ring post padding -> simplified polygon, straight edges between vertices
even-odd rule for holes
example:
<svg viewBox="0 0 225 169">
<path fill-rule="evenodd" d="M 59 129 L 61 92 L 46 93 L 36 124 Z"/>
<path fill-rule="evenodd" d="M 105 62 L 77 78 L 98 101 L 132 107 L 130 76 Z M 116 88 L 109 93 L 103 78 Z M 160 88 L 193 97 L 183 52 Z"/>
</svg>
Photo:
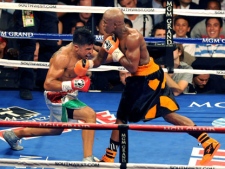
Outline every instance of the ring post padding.
<svg viewBox="0 0 225 169">
<path fill-rule="evenodd" d="M 166 23 L 165 21 L 166 27 L 166 35 L 165 39 L 166 51 L 165 61 L 168 72 L 169 73 L 174 73 L 174 67 L 173 50 L 173 33 L 172 35 L 173 29 L 173 1 L 171 0 L 167 0 L 166 3 L 166 9 L 165 13 L 166 19 L 165 17 Z"/>
<path fill-rule="evenodd" d="M 128 163 L 128 133 L 129 125 L 125 124 L 122 124 L 118 126 L 119 132 L 120 144 L 120 148 L 119 161 L 121 164 L 120 169 L 125 169 L 127 168 L 126 164 Z"/>
</svg>

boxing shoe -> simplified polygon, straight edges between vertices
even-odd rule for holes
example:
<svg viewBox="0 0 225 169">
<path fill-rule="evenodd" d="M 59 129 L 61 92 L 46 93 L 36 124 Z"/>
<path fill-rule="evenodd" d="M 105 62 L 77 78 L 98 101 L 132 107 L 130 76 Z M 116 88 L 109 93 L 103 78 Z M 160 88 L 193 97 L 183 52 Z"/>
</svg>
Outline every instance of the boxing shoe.
<svg viewBox="0 0 225 169">
<path fill-rule="evenodd" d="M 113 163 L 115 159 L 117 152 L 111 150 L 107 148 L 106 150 L 106 154 L 104 155 L 100 161 L 101 162 L 106 162 Z"/>
<path fill-rule="evenodd" d="M 200 162 L 201 165 L 205 165 L 209 162 L 210 162 L 213 157 L 217 151 L 220 147 L 220 143 L 214 139 L 209 137 L 208 134 L 204 133 L 203 133 L 199 136 L 198 140 L 202 145 L 202 146 L 204 149 L 204 154 L 201 161 Z"/>
<path fill-rule="evenodd" d="M 23 149 L 24 148 L 20 145 L 18 144 L 20 144 L 20 140 L 15 134 L 12 130 L 11 131 L 7 131 L 3 132 L 3 137 L 6 141 L 11 147 L 11 149 L 16 150 L 18 151 Z"/>
<path fill-rule="evenodd" d="M 96 157 L 92 155 L 93 156 L 90 156 L 85 158 L 84 157 L 82 161 L 85 162 L 99 162 L 100 160 Z"/>
</svg>

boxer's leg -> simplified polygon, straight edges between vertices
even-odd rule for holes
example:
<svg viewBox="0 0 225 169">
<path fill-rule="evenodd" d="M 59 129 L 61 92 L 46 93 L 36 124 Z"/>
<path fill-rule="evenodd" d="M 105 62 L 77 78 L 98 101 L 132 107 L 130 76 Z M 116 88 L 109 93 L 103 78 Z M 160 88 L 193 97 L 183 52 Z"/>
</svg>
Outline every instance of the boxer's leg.
<svg viewBox="0 0 225 169">
<path fill-rule="evenodd" d="M 7 142 L 13 150 L 22 150 L 23 148 L 23 146 L 19 145 L 20 141 L 21 138 L 25 137 L 44 136 L 56 135 L 60 135 L 64 129 L 54 128 L 31 128 L 27 127 L 20 130 L 12 130 L 3 132 L 3 137 Z M 53 122 L 61 122 L 62 106 L 62 104 L 60 103 L 52 103 L 47 97 L 47 92 L 45 91 L 44 93 L 46 104 L 50 111 L 50 121 Z"/>
<path fill-rule="evenodd" d="M 216 140 L 210 137 L 207 133 L 199 132 L 190 132 L 189 134 L 194 137 L 201 143 L 203 148 L 204 148 L 204 154 L 200 163 L 203 165 L 207 164 L 213 157 L 217 151 L 220 147 L 220 143 Z M 164 116 L 164 118 L 166 121 L 175 125 L 188 126 L 196 126 L 192 120 L 184 116 L 178 114 L 174 112 L 175 113 L 170 113 Z"/>
<path fill-rule="evenodd" d="M 93 155 L 93 148 L 94 140 L 95 130 L 82 130 L 82 134 L 83 148 L 83 161 L 90 162 L 100 161 L 95 157 Z M 81 120 L 85 122 L 86 123 L 96 123 L 96 115 L 95 111 L 91 108 L 87 106 L 83 107 L 72 110 L 73 112 L 73 116 L 71 116 L 70 108 L 69 110 L 67 107 L 68 118 L 72 118 L 75 120 Z"/>
</svg>

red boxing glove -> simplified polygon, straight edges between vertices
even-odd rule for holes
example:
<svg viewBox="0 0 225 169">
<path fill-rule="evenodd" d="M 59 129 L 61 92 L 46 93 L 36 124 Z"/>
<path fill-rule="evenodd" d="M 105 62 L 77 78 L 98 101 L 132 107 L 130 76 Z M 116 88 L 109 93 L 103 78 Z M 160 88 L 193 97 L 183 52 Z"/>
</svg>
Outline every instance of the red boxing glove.
<svg viewBox="0 0 225 169">
<path fill-rule="evenodd" d="M 103 43 L 102 47 L 104 48 L 107 53 L 111 54 L 114 62 L 119 62 L 119 60 L 125 55 L 120 51 L 119 46 L 119 39 L 117 38 L 115 42 L 112 37 L 113 36 L 108 36 L 110 37 L 107 37 Z"/>
<path fill-rule="evenodd" d="M 77 61 L 77 62 L 74 67 L 74 71 L 76 75 L 81 77 L 86 75 L 88 70 L 88 69 L 93 68 L 94 63 L 93 62 L 92 60 L 80 59 L 82 60 Z"/>
<path fill-rule="evenodd" d="M 84 77 L 77 77 L 75 78 L 71 81 L 66 81 L 62 82 L 62 90 L 65 91 L 73 90 L 77 90 L 85 92 L 87 92 L 90 86 L 90 78 L 86 76 L 82 76 Z"/>
</svg>

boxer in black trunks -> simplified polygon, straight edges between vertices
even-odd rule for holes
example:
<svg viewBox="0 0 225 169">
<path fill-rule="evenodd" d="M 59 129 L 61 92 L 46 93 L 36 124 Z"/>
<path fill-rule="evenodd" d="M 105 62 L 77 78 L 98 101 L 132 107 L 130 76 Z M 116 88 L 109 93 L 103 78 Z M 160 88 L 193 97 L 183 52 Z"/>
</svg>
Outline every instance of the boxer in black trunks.
<svg viewBox="0 0 225 169">
<path fill-rule="evenodd" d="M 104 42 L 97 56 L 94 60 L 88 60 L 90 65 L 97 67 L 110 58 L 113 62 L 118 62 L 130 72 L 131 76 L 126 79 L 126 85 L 118 108 L 116 124 L 125 124 L 129 122 L 147 121 L 155 118 L 161 116 L 168 122 L 175 125 L 190 126 L 195 126 L 195 123 L 190 119 L 175 112 L 179 109 L 179 107 L 175 100 L 171 90 L 166 86 L 164 74 L 163 70 L 154 61 L 149 55 L 144 37 L 135 29 L 126 27 L 124 21 L 124 13 L 118 8 L 111 8 L 106 10 L 103 15 L 104 29 L 107 35 L 104 35 Z M 204 154 L 200 164 L 204 165 L 207 164 L 214 156 L 221 144 L 207 134 L 207 133 L 201 132 L 189 133 L 189 134 L 197 139 L 202 145 L 204 149 Z M 106 153 L 102 158 L 101 162 L 114 162 L 115 157 L 119 146 L 119 130 L 113 130 L 111 135 L 109 147 L 106 149 Z M 82 67 L 83 60 L 80 60 L 75 67 L 83 68 L 87 71 L 89 67 Z"/>
</svg>

